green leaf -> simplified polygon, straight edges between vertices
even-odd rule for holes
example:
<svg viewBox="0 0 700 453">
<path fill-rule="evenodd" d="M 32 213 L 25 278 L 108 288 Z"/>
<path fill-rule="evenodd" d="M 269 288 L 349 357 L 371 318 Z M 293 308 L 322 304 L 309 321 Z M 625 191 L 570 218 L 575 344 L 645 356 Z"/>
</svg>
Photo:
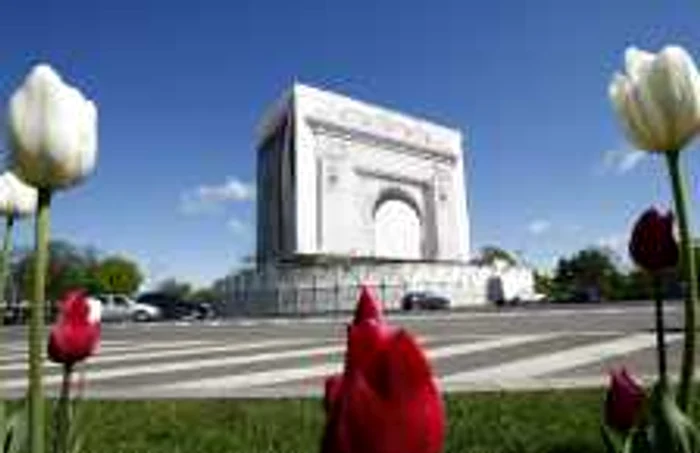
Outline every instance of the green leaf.
<svg viewBox="0 0 700 453">
<path fill-rule="evenodd" d="M 619 435 L 615 433 L 608 427 L 604 424 L 601 424 L 601 432 L 604 445 L 607 453 L 622 453 L 625 451 L 623 447 L 624 446 L 623 442 L 619 439 Z"/>
<path fill-rule="evenodd" d="M 652 451 L 660 453 L 694 453 L 700 445 L 700 434 L 690 418 L 685 415 L 676 404 L 675 400 L 667 388 L 657 384 L 652 394 L 650 420 Z"/>
<path fill-rule="evenodd" d="M 653 453 L 652 446 L 649 440 L 648 431 L 646 426 L 642 426 L 636 428 L 628 439 L 626 443 L 624 453 Z"/>
<path fill-rule="evenodd" d="M 3 451 L 4 453 L 4 448 L 7 431 L 6 408 L 6 403 L 3 399 L 0 403 L 0 445 L 3 446 Z"/>
<path fill-rule="evenodd" d="M 28 421 L 28 405 L 26 399 L 21 408 L 13 412 L 7 421 L 5 435 L 3 439 L 3 453 L 24 453 L 28 451 L 29 438 Z"/>
</svg>

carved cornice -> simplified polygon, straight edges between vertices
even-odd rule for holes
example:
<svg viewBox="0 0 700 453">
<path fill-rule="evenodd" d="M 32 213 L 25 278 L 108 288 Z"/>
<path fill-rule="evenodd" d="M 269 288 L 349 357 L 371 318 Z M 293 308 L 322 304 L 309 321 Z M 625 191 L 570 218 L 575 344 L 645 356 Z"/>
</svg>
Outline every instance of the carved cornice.
<svg viewBox="0 0 700 453">
<path fill-rule="evenodd" d="M 457 158 L 454 153 L 448 150 L 423 146 L 406 140 L 397 139 L 386 135 L 377 130 L 371 131 L 350 125 L 340 124 L 324 119 L 307 117 L 305 122 L 309 125 L 314 135 L 323 135 L 331 137 L 338 138 L 351 142 L 356 142 L 391 150 L 408 155 L 413 155 L 424 159 L 448 163 L 454 165 Z"/>
<path fill-rule="evenodd" d="M 429 180 L 416 178 L 398 173 L 394 171 L 390 172 L 372 168 L 360 167 L 355 167 L 354 171 L 357 175 L 370 178 L 388 181 L 396 183 L 412 185 L 422 188 L 428 188 L 431 184 Z"/>
</svg>

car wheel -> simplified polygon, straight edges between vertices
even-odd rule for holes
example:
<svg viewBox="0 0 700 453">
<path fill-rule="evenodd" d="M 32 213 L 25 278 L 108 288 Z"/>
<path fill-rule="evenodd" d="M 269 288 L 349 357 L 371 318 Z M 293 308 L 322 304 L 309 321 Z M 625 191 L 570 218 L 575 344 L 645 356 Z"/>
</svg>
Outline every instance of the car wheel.
<svg viewBox="0 0 700 453">
<path fill-rule="evenodd" d="M 151 318 L 149 314 L 143 311 L 137 311 L 133 316 L 134 321 L 139 322 L 146 322 L 151 320 Z"/>
</svg>

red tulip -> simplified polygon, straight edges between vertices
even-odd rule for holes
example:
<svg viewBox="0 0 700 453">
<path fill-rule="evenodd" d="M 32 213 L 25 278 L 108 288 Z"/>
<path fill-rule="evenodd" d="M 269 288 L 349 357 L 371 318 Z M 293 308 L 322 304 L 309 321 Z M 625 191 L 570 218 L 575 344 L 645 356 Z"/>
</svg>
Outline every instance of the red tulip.
<svg viewBox="0 0 700 453">
<path fill-rule="evenodd" d="M 48 346 L 48 356 L 52 361 L 68 365 L 72 365 L 85 359 L 94 353 L 99 342 L 100 330 L 99 313 L 95 313 L 97 309 L 91 305 L 83 291 L 70 291 L 60 302 L 61 310 L 58 321 L 51 329 Z"/>
<path fill-rule="evenodd" d="M 607 425 L 621 432 L 626 433 L 636 424 L 640 416 L 645 399 L 645 394 L 643 389 L 633 378 L 624 367 L 610 373 L 611 382 L 607 394 L 605 404 L 605 421 Z"/>
<path fill-rule="evenodd" d="M 366 320 L 376 320 L 378 321 L 382 319 L 382 309 L 381 305 L 373 296 L 369 288 L 363 284 L 361 286 L 359 299 L 355 309 L 354 322 L 356 324 Z"/>
<path fill-rule="evenodd" d="M 381 307 L 364 286 L 355 317 L 348 330 L 348 348 L 343 376 L 333 376 L 326 381 L 325 405 L 327 412 L 327 421 L 322 444 L 322 453 L 438 453 L 442 449 L 445 432 L 445 416 L 441 397 L 433 379 L 432 371 L 424 354 L 417 342 L 407 331 L 388 326 L 382 318 Z"/>
<path fill-rule="evenodd" d="M 342 375 L 336 375 L 330 377 L 326 379 L 325 385 L 324 400 L 324 409 L 326 410 L 327 414 L 333 407 L 338 398 L 342 384 Z"/>
<path fill-rule="evenodd" d="M 654 208 L 650 208 L 642 214 L 635 224 L 632 233 L 629 245 L 629 251 L 632 258 L 637 265 L 650 272 L 655 272 L 676 266 L 679 258 L 679 249 L 673 233 L 673 214 L 669 212 L 664 216 Z"/>
</svg>

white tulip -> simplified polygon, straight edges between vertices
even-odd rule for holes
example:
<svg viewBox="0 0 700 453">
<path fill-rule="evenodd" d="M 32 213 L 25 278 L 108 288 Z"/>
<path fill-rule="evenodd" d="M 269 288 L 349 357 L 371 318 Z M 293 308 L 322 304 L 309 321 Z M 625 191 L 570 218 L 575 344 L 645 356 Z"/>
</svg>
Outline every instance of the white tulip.
<svg viewBox="0 0 700 453">
<path fill-rule="evenodd" d="M 627 137 L 638 148 L 648 151 L 661 152 L 681 150 L 694 136 L 700 128 L 700 76 L 692 58 L 683 48 L 676 46 L 667 46 L 657 55 L 634 48 L 628 48 L 625 53 L 626 69 L 627 74 L 616 73 L 609 87 L 609 96 L 622 123 Z"/>
<path fill-rule="evenodd" d="M 94 103 L 85 99 L 77 89 L 63 83 L 60 77 L 50 66 L 44 64 L 34 67 L 20 88 L 12 95 L 9 106 L 9 134 L 12 151 L 11 162 L 13 171 L 24 181 L 38 188 L 53 189 L 67 188 L 79 183 L 94 171 L 97 155 L 97 110 Z"/>
<path fill-rule="evenodd" d="M 23 217 L 34 213 L 36 209 L 37 205 L 38 194 L 36 188 L 25 184 L 10 171 L 7 171 L 0 175 L 0 214 L 7 216 Z"/>
</svg>

